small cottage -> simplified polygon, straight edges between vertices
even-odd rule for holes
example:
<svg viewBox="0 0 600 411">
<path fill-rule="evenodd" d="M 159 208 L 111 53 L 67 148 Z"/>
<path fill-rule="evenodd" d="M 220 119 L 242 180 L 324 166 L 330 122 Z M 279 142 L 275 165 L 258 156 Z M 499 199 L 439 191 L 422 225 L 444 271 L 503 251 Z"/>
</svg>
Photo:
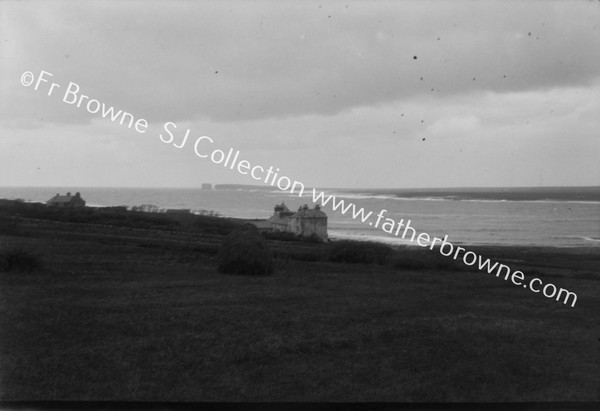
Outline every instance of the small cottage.
<svg viewBox="0 0 600 411">
<path fill-rule="evenodd" d="M 73 197 L 69 191 L 66 195 L 61 195 L 58 193 L 53 197 L 46 202 L 47 206 L 60 207 L 85 207 L 86 203 L 81 197 L 80 193 L 78 191 Z"/>
</svg>

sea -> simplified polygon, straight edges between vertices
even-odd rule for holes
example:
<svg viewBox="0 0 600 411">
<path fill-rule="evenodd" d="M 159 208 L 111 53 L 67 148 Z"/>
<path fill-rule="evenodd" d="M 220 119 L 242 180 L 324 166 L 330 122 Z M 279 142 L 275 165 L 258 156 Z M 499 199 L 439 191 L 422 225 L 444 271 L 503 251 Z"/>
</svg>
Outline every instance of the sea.
<svg viewBox="0 0 600 411">
<path fill-rule="evenodd" d="M 373 224 L 379 210 L 386 210 L 385 218 L 408 221 L 417 231 L 441 238 L 448 236 L 448 240 L 454 244 L 477 245 L 508 245 L 576 247 L 600 247 L 600 187 L 537 187 L 529 188 L 394 189 L 320 189 L 328 195 L 335 195 L 337 201 L 342 199 L 374 213 L 370 220 Z M 45 202 L 57 193 L 80 192 L 88 206 L 128 206 L 152 205 L 164 209 L 189 209 L 198 214 L 217 214 L 221 216 L 249 219 L 265 219 L 273 215 L 273 207 L 283 201 L 292 211 L 305 204 L 313 207 L 312 190 L 308 188 L 302 197 L 288 194 L 272 187 L 257 186 L 216 185 L 217 189 L 183 188 L 38 187 L 0 187 L 0 199 L 20 199 L 31 202 Z M 332 209 L 330 203 L 321 209 L 328 215 L 328 232 L 331 239 L 351 239 L 410 245 L 409 238 L 402 239 L 373 226 Z"/>
</svg>

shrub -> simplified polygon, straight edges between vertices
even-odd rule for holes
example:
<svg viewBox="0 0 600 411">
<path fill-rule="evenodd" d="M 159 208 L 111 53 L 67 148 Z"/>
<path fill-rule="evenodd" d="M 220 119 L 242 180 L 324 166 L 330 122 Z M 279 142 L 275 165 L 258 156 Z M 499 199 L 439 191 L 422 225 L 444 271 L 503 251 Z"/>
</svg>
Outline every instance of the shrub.
<svg viewBox="0 0 600 411">
<path fill-rule="evenodd" d="M 329 252 L 329 261 L 335 262 L 358 263 L 373 263 L 384 264 L 388 259 L 392 252 L 392 248 L 384 244 L 372 242 L 365 242 L 348 240 L 334 241 Z"/>
<path fill-rule="evenodd" d="M 246 275 L 269 275 L 273 273 L 273 256 L 268 246 L 267 242 L 260 234 L 255 226 L 251 224 L 247 224 L 236 229 L 225 238 L 218 252 L 218 270 L 223 273 Z"/>
<path fill-rule="evenodd" d="M 0 262 L 0 269 L 3 271 L 25 271 L 29 272 L 41 268 L 42 265 L 40 257 L 23 250 L 11 250 L 1 257 Z"/>
</svg>

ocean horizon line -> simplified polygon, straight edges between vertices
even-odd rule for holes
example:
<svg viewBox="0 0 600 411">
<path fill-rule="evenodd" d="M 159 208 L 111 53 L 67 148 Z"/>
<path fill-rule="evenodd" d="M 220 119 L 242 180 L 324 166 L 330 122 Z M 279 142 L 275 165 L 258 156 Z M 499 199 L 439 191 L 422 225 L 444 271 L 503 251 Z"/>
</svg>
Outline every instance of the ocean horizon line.
<svg viewBox="0 0 600 411">
<path fill-rule="evenodd" d="M 434 191 L 451 190 L 528 190 L 532 189 L 536 190 L 551 189 L 600 189 L 600 185 L 580 185 L 566 186 L 473 186 L 433 187 L 361 187 L 357 188 L 341 187 L 307 187 L 307 189 L 346 191 L 361 191 L 370 190 L 381 191 L 404 190 L 430 190 Z M 12 189 L 19 188 L 40 188 L 44 189 L 55 188 L 60 188 L 64 189 L 77 188 L 112 189 L 193 189 L 203 190 L 201 184 L 197 186 L 116 186 L 94 185 L 2 185 L 0 188 L 8 188 Z M 216 189 L 227 189 L 236 187 L 243 188 L 247 187 L 255 189 L 261 189 L 273 191 L 280 191 L 268 185 L 236 184 L 224 183 L 217 183 L 212 184 L 213 190 L 217 187 L 222 187 Z"/>
</svg>

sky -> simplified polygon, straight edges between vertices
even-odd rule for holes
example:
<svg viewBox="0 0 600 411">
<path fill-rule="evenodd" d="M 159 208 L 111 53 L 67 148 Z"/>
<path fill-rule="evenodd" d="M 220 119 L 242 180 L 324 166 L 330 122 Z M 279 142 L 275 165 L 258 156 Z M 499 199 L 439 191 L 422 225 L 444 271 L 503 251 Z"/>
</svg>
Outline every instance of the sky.
<svg viewBox="0 0 600 411">
<path fill-rule="evenodd" d="M 600 1 L 239 1 L 8 1 L 0 2 L 0 186 L 198 187 L 203 183 L 261 184 L 250 177 L 197 156 L 191 143 L 178 150 L 175 146 L 189 128 L 190 142 L 207 135 L 215 142 L 206 150 L 234 148 L 249 164 L 280 169 L 280 173 L 309 187 L 370 188 L 581 186 L 600 185 Z M 86 109 L 64 101 L 70 82 L 78 85 L 80 94 L 149 122 L 143 133 Z M 162 142 L 167 121 L 177 125 L 173 143 Z M 23 84 L 23 74 L 30 72 L 36 81 L 46 71 L 38 87 Z"/>
</svg>

